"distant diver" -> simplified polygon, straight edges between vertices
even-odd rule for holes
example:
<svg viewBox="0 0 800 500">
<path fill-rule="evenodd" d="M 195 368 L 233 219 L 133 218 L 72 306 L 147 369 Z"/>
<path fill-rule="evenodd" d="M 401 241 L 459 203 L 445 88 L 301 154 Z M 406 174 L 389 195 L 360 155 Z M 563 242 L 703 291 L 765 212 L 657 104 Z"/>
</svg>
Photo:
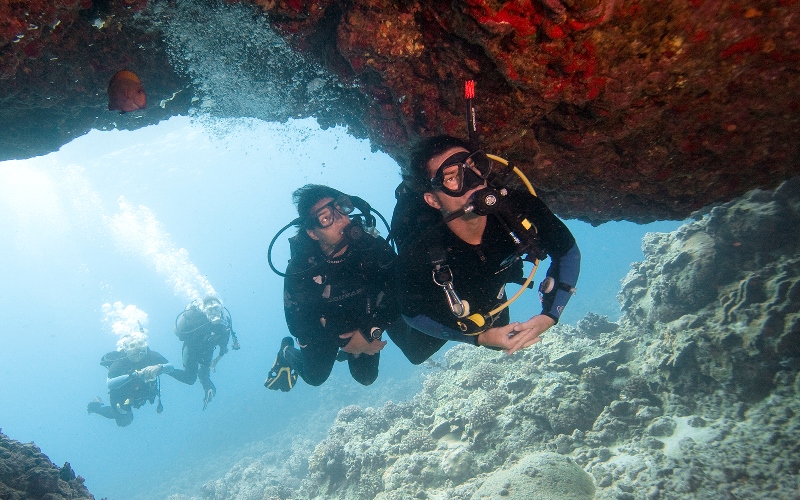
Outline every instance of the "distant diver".
<svg viewBox="0 0 800 500">
<path fill-rule="evenodd" d="M 191 302 L 177 317 L 175 323 L 175 335 L 183 342 L 182 355 L 183 370 L 173 377 L 179 381 L 191 385 L 199 378 L 204 391 L 203 408 L 205 409 L 216 395 L 216 388 L 210 379 L 210 372 L 214 370 L 218 362 L 228 351 L 228 342 L 232 337 L 233 341 L 231 348 L 237 351 L 240 347 L 237 336 L 232 327 L 232 321 L 229 311 L 223 305 L 217 293 L 209 293 L 202 299 Z M 219 346 L 219 355 L 214 359 L 214 352 Z"/>
<path fill-rule="evenodd" d="M 118 350 L 107 353 L 101 360 L 100 364 L 108 369 L 107 385 L 109 390 L 110 405 L 106 406 L 100 401 L 90 402 L 87 406 L 88 414 L 94 413 L 116 421 L 118 426 L 123 427 L 130 425 L 133 420 L 133 409 L 138 409 L 148 401 L 151 405 L 158 399 L 157 412 L 161 413 L 163 409 L 160 388 L 160 374 L 175 376 L 174 368 L 162 355 L 149 349 L 144 335 L 130 335 L 121 340 Z"/>
</svg>

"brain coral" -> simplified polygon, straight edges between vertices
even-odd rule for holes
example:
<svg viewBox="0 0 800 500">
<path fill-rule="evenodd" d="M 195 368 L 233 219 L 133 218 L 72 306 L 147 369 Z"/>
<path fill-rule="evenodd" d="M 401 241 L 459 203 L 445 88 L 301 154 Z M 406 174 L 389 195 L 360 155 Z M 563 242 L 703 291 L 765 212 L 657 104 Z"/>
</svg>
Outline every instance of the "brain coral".
<svg viewBox="0 0 800 500">
<path fill-rule="evenodd" d="M 490 475 L 471 498 L 475 500 L 486 500 L 501 497 L 512 500 L 593 500 L 595 495 L 594 479 L 569 458 L 555 453 L 541 452 L 526 456 L 519 463 L 508 469 L 500 470 Z"/>
</svg>

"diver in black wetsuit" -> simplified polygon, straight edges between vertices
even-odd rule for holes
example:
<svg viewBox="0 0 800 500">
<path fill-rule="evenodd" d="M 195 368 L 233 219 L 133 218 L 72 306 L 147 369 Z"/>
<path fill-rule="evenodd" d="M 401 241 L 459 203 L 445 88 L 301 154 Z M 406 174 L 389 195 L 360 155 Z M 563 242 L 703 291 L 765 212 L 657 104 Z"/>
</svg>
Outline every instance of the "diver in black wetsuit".
<svg viewBox="0 0 800 500">
<path fill-rule="evenodd" d="M 189 304 L 176 318 L 175 333 L 183 343 L 182 352 L 183 370 L 175 373 L 172 377 L 190 386 L 199 378 L 204 392 L 204 410 L 216 394 L 216 387 L 210 379 L 210 373 L 219 361 L 228 351 L 228 341 L 233 337 L 232 349 L 237 351 L 240 347 L 236 334 L 232 328 L 232 320 L 230 314 L 222 304 L 218 295 L 210 293 L 201 300 L 196 300 Z M 213 359 L 214 352 L 219 346 L 219 355 Z"/>
<path fill-rule="evenodd" d="M 488 156 L 469 147 L 468 143 L 449 136 L 439 136 L 422 141 L 412 153 L 409 183 L 418 187 L 416 201 L 398 203 L 393 218 L 392 233 L 405 235 L 405 240 L 397 240 L 400 251 L 396 272 L 396 293 L 403 319 L 410 328 L 391 328 L 388 334 L 413 364 L 421 363 L 437 352 L 449 339 L 503 350 L 510 354 L 538 342 L 541 334 L 557 322 L 574 289 L 579 275 L 580 253 L 572 234 L 537 196 L 511 189 L 493 189 L 486 184 L 492 164 Z M 510 323 L 504 286 L 511 282 L 524 284 L 522 260 L 541 259 L 549 254 L 551 264 L 540 290 L 543 311 L 522 323 Z M 428 228 L 411 231 L 415 221 L 411 211 L 427 216 Z"/>
<path fill-rule="evenodd" d="M 391 272 L 389 266 L 395 258 L 394 252 L 384 239 L 373 234 L 374 222 L 363 225 L 360 216 L 349 216 L 357 207 L 366 218 L 370 217 L 368 205 L 358 198 L 348 196 L 328 186 L 306 185 L 292 194 L 300 217 L 292 223 L 299 226 L 298 234 L 292 238 L 292 254 L 284 278 L 284 299 L 285 315 L 289 331 L 300 346 L 296 348 L 292 337 L 285 337 L 265 384 L 268 389 L 287 391 L 293 387 L 298 374 L 309 385 L 318 386 L 326 381 L 336 360 L 347 360 L 352 378 L 364 385 L 369 385 L 377 379 L 380 351 L 387 343 L 381 339 L 383 330 L 399 316 L 395 303 L 387 299 L 386 292 Z"/>
<path fill-rule="evenodd" d="M 107 385 L 109 389 L 110 406 L 105 406 L 99 401 L 90 402 L 87 406 L 88 414 L 95 413 L 104 417 L 115 420 L 119 427 L 129 426 L 133 420 L 132 409 L 137 409 L 147 402 L 153 404 L 156 398 L 158 399 L 157 413 L 161 413 L 160 386 L 159 375 L 163 373 L 175 376 L 172 365 L 160 354 L 149 349 L 144 336 L 135 335 L 124 338 L 120 344 L 120 350 L 107 353 L 100 364 L 108 368 L 108 376 Z"/>
</svg>

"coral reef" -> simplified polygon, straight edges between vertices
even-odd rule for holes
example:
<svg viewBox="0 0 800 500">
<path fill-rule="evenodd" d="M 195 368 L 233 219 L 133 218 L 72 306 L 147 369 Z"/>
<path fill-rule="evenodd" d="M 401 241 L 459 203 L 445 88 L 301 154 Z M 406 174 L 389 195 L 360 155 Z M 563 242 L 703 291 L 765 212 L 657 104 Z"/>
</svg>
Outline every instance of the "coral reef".
<svg viewBox="0 0 800 500">
<path fill-rule="evenodd" d="M 800 479 L 800 272 L 800 235 L 780 229 L 800 227 L 800 179 L 794 179 L 769 192 L 759 190 L 700 215 L 671 234 L 650 234 L 644 239 L 645 260 L 633 266 L 619 294 L 624 313 L 618 324 L 591 313 L 575 326 L 557 325 L 534 347 L 511 356 L 466 345 L 457 345 L 445 353 L 443 364 L 430 370 L 420 391 L 409 401 L 387 403 L 378 408 L 355 406 L 343 407 L 325 439 L 316 445 L 308 458 L 307 474 L 285 471 L 301 486 L 274 498 L 333 499 L 461 499 L 518 498 L 563 499 L 796 498 Z M 251 498 L 237 494 L 225 498 Z"/>
<path fill-rule="evenodd" d="M 84 486 L 84 479 L 80 476 L 76 476 L 68 461 L 62 468 L 56 467 L 42 451 L 33 443 L 24 444 L 10 439 L 0 432 L 0 497 L 4 500 L 24 500 L 28 499 L 59 500 L 95 499 Z"/>
</svg>

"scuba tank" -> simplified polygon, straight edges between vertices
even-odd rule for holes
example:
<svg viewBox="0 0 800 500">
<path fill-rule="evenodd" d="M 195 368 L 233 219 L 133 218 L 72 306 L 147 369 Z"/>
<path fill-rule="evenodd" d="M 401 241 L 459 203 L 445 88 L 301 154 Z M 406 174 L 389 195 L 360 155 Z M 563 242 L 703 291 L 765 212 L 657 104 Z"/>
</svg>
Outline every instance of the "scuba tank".
<svg viewBox="0 0 800 500">
<path fill-rule="evenodd" d="M 419 235 L 441 222 L 441 215 L 439 211 L 427 204 L 423 199 L 424 187 L 415 186 L 413 180 L 407 177 L 395 188 L 396 205 L 392 216 L 391 229 L 387 240 L 394 244 L 399 254 L 406 250 Z"/>
</svg>

